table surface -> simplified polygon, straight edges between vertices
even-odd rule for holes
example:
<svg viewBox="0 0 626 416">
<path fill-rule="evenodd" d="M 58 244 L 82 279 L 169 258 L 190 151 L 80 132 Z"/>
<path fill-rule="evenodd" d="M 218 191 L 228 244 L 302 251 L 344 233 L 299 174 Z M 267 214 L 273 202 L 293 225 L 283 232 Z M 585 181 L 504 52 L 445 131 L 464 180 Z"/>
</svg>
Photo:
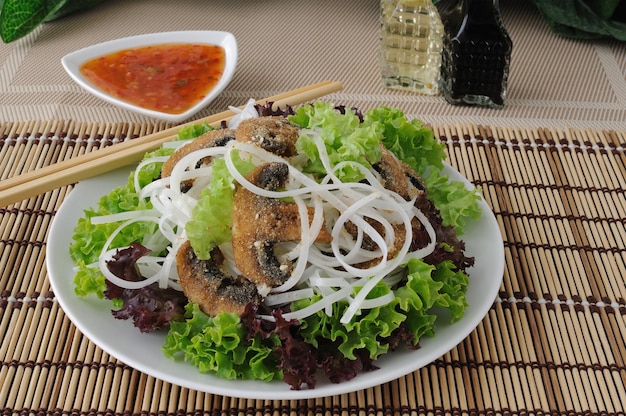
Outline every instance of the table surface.
<svg viewBox="0 0 626 416">
<path fill-rule="evenodd" d="M 263 415 L 358 414 L 624 414 L 626 391 L 626 44 L 611 40 L 580 41 L 553 36 L 530 2 L 501 2 L 502 16 L 514 42 L 507 105 L 502 109 L 451 106 L 440 96 L 425 96 L 383 89 L 378 72 L 378 1 L 362 0 L 299 2 L 280 0 L 108 1 L 86 12 L 48 23 L 17 42 L 0 45 L 0 180 L 165 128 L 170 125 L 116 108 L 82 91 L 63 70 L 59 61 L 64 54 L 97 42 L 143 33 L 178 30 L 225 30 L 234 33 L 239 43 L 239 64 L 232 82 L 216 100 L 194 118 L 203 117 L 246 102 L 324 80 L 342 81 L 344 89 L 325 99 L 365 110 L 384 104 L 426 121 L 445 145 L 449 162 L 479 188 L 494 212 L 504 239 L 506 265 L 499 295 L 478 327 L 460 344 L 425 367 L 391 382 L 353 393 L 306 400 L 245 400 L 186 389 L 143 374 L 104 352 L 77 330 L 57 303 L 49 283 L 45 264 L 48 229 L 72 185 L 0 209 L 0 408 L 4 414 L 233 414 Z"/>
</svg>

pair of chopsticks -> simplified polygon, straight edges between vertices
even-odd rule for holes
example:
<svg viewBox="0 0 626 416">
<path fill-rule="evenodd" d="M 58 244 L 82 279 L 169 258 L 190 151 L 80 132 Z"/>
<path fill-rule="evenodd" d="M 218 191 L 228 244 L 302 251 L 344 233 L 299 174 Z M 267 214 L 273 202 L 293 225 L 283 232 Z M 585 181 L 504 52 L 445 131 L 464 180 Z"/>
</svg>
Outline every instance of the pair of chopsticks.
<svg viewBox="0 0 626 416">
<path fill-rule="evenodd" d="M 162 144 L 175 139 L 178 131 L 183 127 L 194 124 L 206 123 L 217 127 L 223 121 L 233 117 L 235 112 L 228 110 L 223 112 L 138 138 L 126 141 L 94 151 L 14 177 L 0 181 L 0 207 L 4 207 L 31 197 L 105 173 L 140 161 L 146 152 L 158 149 Z M 274 107 L 294 106 L 314 100 L 342 89 L 341 82 L 322 81 L 318 83 L 303 87 L 257 101 L 257 103 L 262 104 L 273 102 Z"/>
</svg>

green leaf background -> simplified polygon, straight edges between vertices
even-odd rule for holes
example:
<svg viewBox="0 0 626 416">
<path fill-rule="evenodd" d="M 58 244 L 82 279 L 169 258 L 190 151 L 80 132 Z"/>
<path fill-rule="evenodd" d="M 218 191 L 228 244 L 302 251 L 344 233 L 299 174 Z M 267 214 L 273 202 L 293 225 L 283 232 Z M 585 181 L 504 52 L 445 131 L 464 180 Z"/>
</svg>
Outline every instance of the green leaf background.
<svg viewBox="0 0 626 416">
<path fill-rule="evenodd" d="M 50 21 L 67 15 L 76 12 L 86 10 L 104 1 L 105 0 L 0 0 L 0 36 L 3 42 L 8 43 L 23 37 L 30 33 L 43 22 Z"/>
<path fill-rule="evenodd" d="M 626 0 L 532 0 L 548 25 L 554 33 L 568 38 L 591 39 L 605 37 L 611 37 L 626 42 L 626 19 L 624 18 L 626 9 Z"/>
</svg>

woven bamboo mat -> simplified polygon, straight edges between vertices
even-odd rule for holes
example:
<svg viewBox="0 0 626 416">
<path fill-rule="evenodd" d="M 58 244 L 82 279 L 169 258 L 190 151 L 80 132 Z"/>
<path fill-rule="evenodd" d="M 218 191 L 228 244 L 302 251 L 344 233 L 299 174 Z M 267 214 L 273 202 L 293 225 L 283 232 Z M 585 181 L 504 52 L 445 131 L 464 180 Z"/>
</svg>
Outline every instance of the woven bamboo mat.
<svg viewBox="0 0 626 416">
<path fill-rule="evenodd" d="M 83 336 L 62 312 L 50 290 L 45 267 L 46 241 L 50 223 L 71 186 L 0 209 L 0 408 L 3 414 L 284 415 L 402 415 L 625 414 L 626 372 L 626 132 L 505 128 L 492 128 L 473 125 L 434 125 L 437 136 L 447 143 L 450 163 L 482 190 L 499 223 L 505 242 L 506 266 L 500 294 L 479 326 L 457 347 L 420 370 L 392 382 L 355 393 L 300 401 L 243 400 L 197 392 L 171 385 L 137 371 L 105 353 Z M 98 125 L 55 121 L 0 125 L 0 180 L 130 138 L 165 128 L 161 125 L 118 124 Z"/>
</svg>

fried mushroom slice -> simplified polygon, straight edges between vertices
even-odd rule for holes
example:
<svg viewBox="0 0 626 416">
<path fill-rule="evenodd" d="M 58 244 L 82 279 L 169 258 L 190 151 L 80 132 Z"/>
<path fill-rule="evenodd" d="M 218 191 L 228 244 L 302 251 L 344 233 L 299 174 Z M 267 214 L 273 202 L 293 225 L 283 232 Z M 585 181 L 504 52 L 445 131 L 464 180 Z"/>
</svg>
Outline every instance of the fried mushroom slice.
<svg viewBox="0 0 626 416">
<path fill-rule="evenodd" d="M 241 121 L 235 131 L 235 136 L 238 141 L 253 143 L 267 151 L 283 157 L 288 157 L 295 156 L 297 152 L 295 144 L 299 136 L 300 127 L 286 118 L 279 116 L 267 116 L 265 117 L 252 118 Z"/>
<path fill-rule="evenodd" d="M 284 283 L 289 277 L 292 270 L 292 262 L 286 261 L 281 264 L 275 256 L 276 243 L 301 240 L 301 221 L 297 206 L 292 202 L 260 196 L 238 185 L 233 199 L 232 220 L 232 240 L 233 250 L 236 266 L 243 275 L 258 285 L 266 285 L 270 287 L 276 287 Z M 283 187 L 289 173 L 287 164 L 281 163 L 268 163 L 258 167 L 248 174 L 247 179 L 254 184 L 264 189 L 271 190 L 276 190 Z M 324 226 L 315 241 L 329 244 L 332 238 Z M 313 212 L 309 210 L 308 214 L 310 222 Z"/>
<path fill-rule="evenodd" d="M 380 145 L 382 153 L 381 160 L 374 164 L 373 168 L 378 172 L 381 177 L 381 182 L 385 188 L 396 193 L 408 201 L 421 196 L 424 194 L 425 186 L 422 180 L 416 172 L 409 166 L 400 160 L 383 145 Z"/>
<path fill-rule="evenodd" d="M 421 178 L 410 166 L 400 160 L 383 145 L 381 144 L 382 157 L 373 167 L 380 176 L 382 185 L 387 189 L 396 193 L 409 202 L 414 199 L 417 207 L 425 198 L 425 187 Z M 427 233 L 419 220 L 413 218 L 411 225 L 413 237 L 410 250 L 416 250 L 427 245 L 430 241 Z M 406 231 L 403 225 L 393 225 L 395 241 L 388 251 L 388 259 L 393 258 L 401 248 L 406 237 Z M 363 239 L 362 249 L 373 251 L 378 247 L 370 237 L 366 235 Z M 372 220 L 367 220 L 375 230 L 383 235 L 383 229 L 380 223 Z M 356 227 L 351 223 L 347 223 L 345 227 L 349 234 L 356 238 Z M 380 262 L 380 258 L 357 265 L 360 267 L 371 267 Z"/>
<path fill-rule="evenodd" d="M 214 248 L 211 252 L 211 258 L 207 260 L 198 259 L 189 241 L 186 241 L 179 249 L 176 256 L 177 269 L 179 276 L 179 283 L 189 301 L 197 303 L 203 312 L 213 317 L 221 312 L 234 313 L 241 316 L 244 312 L 248 304 L 260 304 L 261 298 L 255 285 L 250 281 L 241 276 L 235 276 L 227 275 L 222 269 L 225 258 L 219 248 Z"/>
<path fill-rule="evenodd" d="M 224 146 L 230 141 L 235 139 L 235 132 L 231 129 L 218 129 L 216 130 L 212 130 L 200 136 L 191 142 L 184 145 L 175 151 L 162 166 L 161 177 L 165 178 L 170 176 L 175 165 L 185 156 L 195 151 L 206 148 Z M 211 158 L 206 158 L 199 161 L 197 165 L 208 164 Z M 186 183 L 187 186 L 191 186 L 191 180 L 190 183 Z"/>
</svg>

